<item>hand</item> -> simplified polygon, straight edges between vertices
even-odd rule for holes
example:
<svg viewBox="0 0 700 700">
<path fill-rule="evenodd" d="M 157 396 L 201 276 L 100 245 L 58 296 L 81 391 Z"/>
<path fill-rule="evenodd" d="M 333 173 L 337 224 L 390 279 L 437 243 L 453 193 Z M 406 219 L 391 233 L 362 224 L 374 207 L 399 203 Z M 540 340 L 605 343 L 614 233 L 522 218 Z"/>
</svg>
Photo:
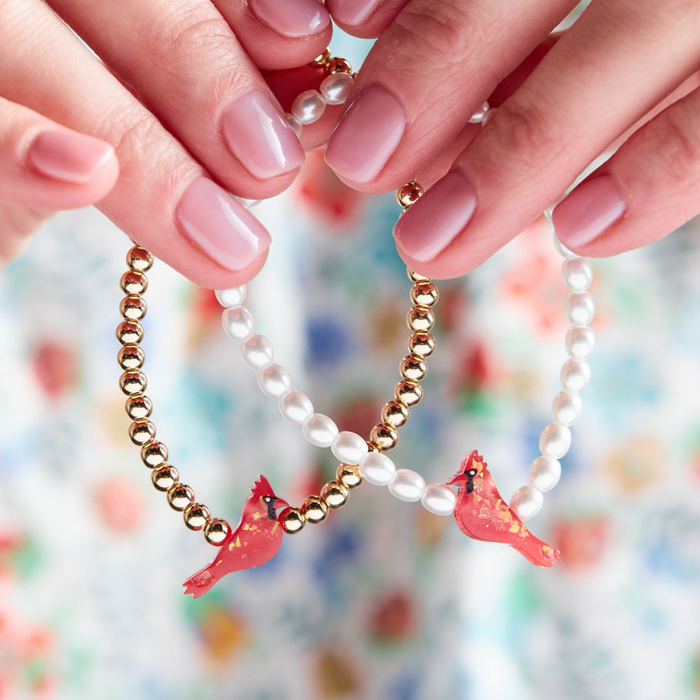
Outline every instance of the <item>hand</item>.
<svg viewBox="0 0 700 700">
<path fill-rule="evenodd" d="M 117 3 L 100 0 L 8 0 L 0 3 L 0 57 L 0 225 L 0 256 L 12 257 L 25 234 L 35 229 L 51 210 L 79 207 L 99 202 L 98 207 L 135 240 L 200 285 L 226 288 L 249 280 L 264 264 L 270 239 L 266 230 L 226 192 L 257 199 L 279 193 L 293 181 L 305 152 L 258 69 L 301 67 L 325 50 L 332 28 L 327 11 L 317 0 L 123 0 Z M 315 143 L 337 116 L 337 107 L 303 136 Z M 56 14 L 92 47 L 104 64 L 86 50 Z"/>
<path fill-rule="evenodd" d="M 553 219 L 559 236 L 568 247 L 581 255 L 606 256 L 643 245 L 667 234 L 700 211 L 700 94 L 697 72 L 700 62 L 700 3 L 693 0 L 594 0 L 575 24 L 557 42 L 546 37 L 576 3 L 572 0 L 528 0 L 521 2 L 465 0 L 328 0 L 327 6 L 341 27 L 360 36 L 380 35 L 361 70 L 346 111 L 327 147 L 326 160 L 346 183 L 365 191 L 385 191 L 413 178 L 440 179 L 401 219 L 394 230 L 398 250 L 405 262 L 420 273 L 439 278 L 461 275 L 478 266 L 553 203 L 588 165 L 630 129 L 635 130 L 614 155 L 555 208 Z M 465 124 L 486 99 L 499 106 L 485 128 Z M 495 101 L 491 95 L 508 74 L 511 92 Z M 523 83 L 512 85 L 513 70 Z"/>
</svg>

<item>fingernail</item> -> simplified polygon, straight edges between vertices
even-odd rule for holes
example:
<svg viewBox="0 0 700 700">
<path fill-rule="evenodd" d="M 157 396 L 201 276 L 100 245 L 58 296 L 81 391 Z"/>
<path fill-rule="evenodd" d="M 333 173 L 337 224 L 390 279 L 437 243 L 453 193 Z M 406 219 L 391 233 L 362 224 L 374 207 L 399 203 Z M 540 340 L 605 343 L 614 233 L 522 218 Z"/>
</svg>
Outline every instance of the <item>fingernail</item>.
<svg viewBox="0 0 700 700">
<path fill-rule="evenodd" d="M 337 126 L 329 142 L 325 157 L 327 163 L 339 175 L 357 183 L 368 182 L 378 175 L 399 144 L 406 128 L 406 118 L 404 110 L 400 102 L 391 92 L 377 84 L 373 84 L 361 93 L 353 102 Z"/>
<path fill-rule="evenodd" d="M 297 137 L 284 116 L 264 93 L 256 91 L 240 97 L 223 111 L 221 119 L 223 136 L 231 152 L 255 178 L 264 179 L 280 175 L 298 168 L 305 160 L 304 151 Z"/>
<path fill-rule="evenodd" d="M 604 174 L 585 181 L 580 184 L 553 209 L 552 220 L 558 237 L 566 246 L 575 247 L 584 245 L 594 240 L 621 218 L 626 212 L 627 204 L 614 177 L 608 174 Z"/>
<path fill-rule="evenodd" d="M 394 228 L 394 236 L 399 247 L 411 258 L 420 262 L 431 261 L 449 245 L 469 222 L 475 210 L 477 201 L 475 188 L 460 170 L 453 170 L 440 180 L 401 217 Z"/>
<path fill-rule="evenodd" d="M 269 233 L 251 213 L 223 189 L 212 181 L 200 176 L 191 183 L 184 193 L 176 209 L 175 217 L 186 238 L 218 264 L 230 270 L 235 271 L 243 269 L 256 260 L 269 247 L 271 240 Z"/>
<path fill-rule="evenodd" d="M 257 19 L 282 35 L 290 37 L 303 37 L 320 33 L 326 30 L 330 23 L 330 18 L 328 12 L 318 0 L 249 0 L 248 6 L 251 12 Z"/>
<path fill-rule="evenodd" d="M 379 4 L 380 0 L 327 0 L 327 5 L 334 18 L 339 22 L 351 26 L 355 26 L 361 24 L 376 8 Z"/>
<path fill-rule="evenodd" d="M 94 137 L 66 130 L 56 129 L 41 132 L 30 145 L 27 151 L 27 161 L 37 171 L 47 177 L 69 183 L 82 184 L 89 182 L 92 178 L 115 154 L 113 147 L 107 143 Z"/>
</svg>

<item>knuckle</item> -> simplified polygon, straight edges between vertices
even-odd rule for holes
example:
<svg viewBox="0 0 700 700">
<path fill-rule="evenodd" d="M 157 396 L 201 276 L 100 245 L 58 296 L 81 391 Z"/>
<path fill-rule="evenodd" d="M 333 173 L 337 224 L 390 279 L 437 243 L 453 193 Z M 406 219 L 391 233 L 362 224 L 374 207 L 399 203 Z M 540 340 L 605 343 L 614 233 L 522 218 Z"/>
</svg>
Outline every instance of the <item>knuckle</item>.
<svg viewBox="0 0 700 700">
<path fill-rule="evenodd" d="M 648 144 L 656 154 L 659 160 L 659 166 L 672 180 L 687 183 L 700 181 L 700 134 L 694 126 L 700 119 L 700 109 L 695 110 L 696 114 L 690 115 L 683 109 L 674 109 L 673 107 L 668 109 L 661 119 L 657 118 L 651 121 L 645 129 Z"/>
</svg>

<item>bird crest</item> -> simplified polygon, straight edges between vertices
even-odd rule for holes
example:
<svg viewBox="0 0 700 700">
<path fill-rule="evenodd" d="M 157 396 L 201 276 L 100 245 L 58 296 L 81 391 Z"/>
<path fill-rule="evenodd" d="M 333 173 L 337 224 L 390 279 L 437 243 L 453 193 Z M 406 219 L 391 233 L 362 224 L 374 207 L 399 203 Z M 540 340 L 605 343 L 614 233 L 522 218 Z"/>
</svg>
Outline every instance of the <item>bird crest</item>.
<svg viewBox="0 0 700 700">
<path fill-rule="evenodd" d="M 260 475 L 255 482 L 253 487 L 251 490 L 251 499 L 257 499 L 266 496 L 274 496 L 275 495 L 270 484 L 264 476 Z"/>
</svg>

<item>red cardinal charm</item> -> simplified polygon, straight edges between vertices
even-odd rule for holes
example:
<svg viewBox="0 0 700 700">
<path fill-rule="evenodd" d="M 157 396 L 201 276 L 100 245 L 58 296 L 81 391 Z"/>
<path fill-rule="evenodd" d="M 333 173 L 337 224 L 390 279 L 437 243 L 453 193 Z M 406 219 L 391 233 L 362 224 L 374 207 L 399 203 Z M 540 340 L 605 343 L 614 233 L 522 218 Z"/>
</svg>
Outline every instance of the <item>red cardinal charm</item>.
<svg viewBox="0 0 700 700">
<path fill-rule="evenodd" d="M 245 503 L 240 523 L 223 543 L 214 561 L 187 580 L 184 584 L 186 594 L 192 594 L 195 599 L 202 596 L 227 574 L 237 571 L 256 567 L 269 561 L 279 550 L 283 537 L 283 530 L 277 518 L 276 509 L 289 507 L 285 501 L 275 496 L 269 483 L 265 477 L 260 476 Z"/>
<path fill-rule="evenodd" d="M 478 540 L 505 543 L 510 545 L 537 566 L 550 567 L 559 560 L 560 554 L 558 550 L 536 538 L 524 525 L 518 516 L 502 499 L 487 465 L 476 450 L 462 461 L 460 472 L 450 479 L 446 484 L 457 484 L 459 488 L 454 515 L 460 530 L 470 537 Z"/>
</svg>

